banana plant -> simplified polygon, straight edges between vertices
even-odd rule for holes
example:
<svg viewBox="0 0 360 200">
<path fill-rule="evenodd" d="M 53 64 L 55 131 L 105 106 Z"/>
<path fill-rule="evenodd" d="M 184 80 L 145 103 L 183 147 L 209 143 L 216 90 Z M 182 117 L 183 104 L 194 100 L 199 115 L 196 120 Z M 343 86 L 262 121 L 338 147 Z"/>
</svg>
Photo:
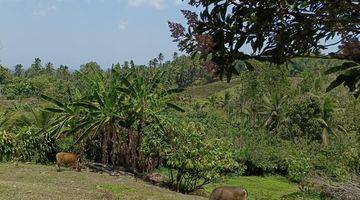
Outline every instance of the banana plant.
<svg viewBox="0 0 360 200">
<path fill-rule="evenodd" d="M 127 167 L 138 168 L 139 158 L 139 152 L 143 130 L 146 125 L 153 123 L 160 123 L 160 118 L 169 108 L 181 111 L 183 110 L 170 102 L 169 94 L 179 90 L 165 90 L 158 87 L 164 73 L 159 73 L 154 76 L 147 79 L 137 74 L 125 74 L 119 70 L 113 70 L 106 76 L 100 72 L 95 72 L 92 74 L 82 75 L 81 80 L 83 87 L 79 98 L 73 99 L 66 103 L 44 95 L 42 97 L 47 101 L 53 104 L 54 106 L 45 109 L 57 115 L 52 124 L 52 132 L 58 136 L 63 135 L 76 135 L 76 145 L 85 140 L 90 140 L 96 138 L 101 138 L 102 142 L 101 146 L 103 153 L 102 161 L 105 163 L 109 161 L 109 157 L 113 158 L 115 154 L 123 154 L 122 157 L 129 158 L 121 163 Z"/>
<path fill-rule="evenodd" d="M 7 116 L 7 112 L 5 112 L 1 114 L 0 117 L 0 130 L 3 130 L 5 127 L 5 125 L 8 120 L 8 118 L 3 116 Z"/>
</svg>

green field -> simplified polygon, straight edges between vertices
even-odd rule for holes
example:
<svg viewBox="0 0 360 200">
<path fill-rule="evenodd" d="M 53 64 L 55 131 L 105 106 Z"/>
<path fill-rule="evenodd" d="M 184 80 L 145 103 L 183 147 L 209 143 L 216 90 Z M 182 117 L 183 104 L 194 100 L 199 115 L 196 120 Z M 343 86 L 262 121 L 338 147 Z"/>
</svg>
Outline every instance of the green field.
<svg viewBox="0 0 360 200">
<path fill-rule="evenodd" d="M 140 180 L 136 180 L 132 177 L 128 176 L 110 176 L 106 174 L 101 174 L 90 172 L 78 172 L 67 170 L 61 172 L 57 172 L 55 166 L 47 166 L 27 164 L 14 164 L 0 164 L 0 200 L 46 200 L 50 199 L 63 200 L 97 200 L 101 199 L 112 200 L 116 199 L 129 200 L 146 200 L 150 199 L 169 200 L 200 200 L 206 198 L 185 195 L 173 192 L 169 190 L 151 185 Z"/>
<path fill-rule="evenodd" d="M 183 93 L 184 95 L 188 95 L 192 97 L 193 98 L 206 98 L 212 95 L 215 95 L 219 93 L 222 93 L 228 89 L 234 87 L 234 86 L 238 86 L 241 82 L 239 79 L 235 79 L 228 83 L 225 81 L 220 81 L 203 85 L 195 86 L 187 88 Z"/>
<path fill-rule="evenodd" d="M 130 176 L 110 176 L 107 174 L 101 174 L 87 171 L 77 172 L 65 169 L 61 172 L 57 172 L 55 166 L 50 166 L 27 164 L 21 164 L 7 163 L 5 164 L 0 164 L 0 188 L 1 200 L 9 200 L 32 199 L 36 200 L 49 199 L 72 199 L 77 200 L 90 199 L 105 199 L 114 200 L 112 199 L 146 200 L 150 199 L 155 200 L 205 200 L 205 197 L 185 195 L 168 190 L 164 188 L 158 187 L 134 178 Z M 205 190 L 208 196 L 214 188 L 221 185 L 243 186 L 248 191 L 250 200 L 259 199 L 319 199 L 317 196 L 303 195 L 295 184 L 289 182 L 286 178 L 278 176 L 267 176 L 263 177 L 251 176 L 242 176 L 227 179 L 224 183 L 218 183 L 206 186 Z"/>
<path fill-rule="evenodd" d="M 209 193 L 216 187 L 221 185 L 236 186 L 240 186 L 246 189 L 249 196 L 249 200 L 258 200 L 262 199 L 264 200 L 289 199 L 287 200 L 294 199 L 321 199 L 315 194 L 306 194 L 300 191 L 297 185 L 288 181 L 285 177 L 277 176 L 263 176 L 265 177 L 257 176 L 241 176 L 239 177 L 233 177 L 228 179 L 222 183 L 211 184 L 211 185 L 205 187 L 206 192 Z"/>
</svg>

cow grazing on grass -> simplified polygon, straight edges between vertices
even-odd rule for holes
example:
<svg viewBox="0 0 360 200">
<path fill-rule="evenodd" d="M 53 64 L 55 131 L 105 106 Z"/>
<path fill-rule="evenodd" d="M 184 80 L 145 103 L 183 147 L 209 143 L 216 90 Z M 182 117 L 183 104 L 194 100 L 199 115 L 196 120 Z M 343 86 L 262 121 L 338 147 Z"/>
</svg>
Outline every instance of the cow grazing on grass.
<svg viewBox="0 0 360 200">
<path fill-rule="evenodd" d="M 75 169 L 80 172 L 81 170 L 78 160 L 78 158 L 76 154 L 64 152 L 60 152 L 56 154 L 56 159 L 57 163 L 58 171 L 60 171 L 60 167 L 62 166 L 73 167 L 71 168 Z"/>
<path fill-rule="evenodd" d="M 211 192 L 210 200 L 247 200 L 247 194 L 246 190 L 240 187 L 225 186 L 223 187 L 219 187 L 213 190 L 212 194 Z"/>
</svg>

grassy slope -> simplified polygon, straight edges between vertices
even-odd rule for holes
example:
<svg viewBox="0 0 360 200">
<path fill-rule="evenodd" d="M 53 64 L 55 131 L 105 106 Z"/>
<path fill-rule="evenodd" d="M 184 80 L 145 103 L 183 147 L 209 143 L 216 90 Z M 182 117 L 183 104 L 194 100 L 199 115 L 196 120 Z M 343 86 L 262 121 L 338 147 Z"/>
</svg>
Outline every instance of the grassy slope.
<svg viewBox="0 0 360 200">
<path fill-rule="evenodd" d="M 286 178 L 279 176 L 267 176 L 263 177 L 253 176 L 241 176 L 239 177 L 234 177 L 227 179 L 224 183 L 218 184 L 219 183 L 210 185 L 205 188 L 206 192 L 209 193 L 216 187 L 222 185 L 237 186 L 241 186 L 247 190 L 249 195 L 249 200 L 268 199 L 266 200 L 289 199 L 319 199 L 319 197 L 315 195 L 311 194 L 305 194 L 300 191 L 296 184 L 289 182 Z"/>
<path fill-rule="evenodd" d="M 234 79 L 229 83 L 220 81 L 204 85 L 190 87 L 186 89 L 182 94 L 189 95 L 193 98 L 206 98 L 210 96 L 224 91 L 225 90 L 238 85 L 240 84 L 240 80 L 238 79 Z"/>
<path fill-rule="evenodd" d="M 48 166 L 21 164 L 17 166 L 13 164 L 0 164 L 0 200 L 12 200 L 29 199 L 40 200 L 45 199 L 70 200 L 95 200 L 102 199 L 143 200 L 153 199 L 164 200 L 200 200 L 205 198 L 194 196 L 188 196 L 176 193 L 169 190 L 151 185 L 139 180 L 135 181 L 132 177 L 124 176 L 110 176 L 106 174 L 100 174 L 89 172 L 78 172 L 67 170 L 61 172 L 57 172 L 54 166 Z"/>
<path fill-rule="evenodd" d="M 83 171 L 81 173 L 69 170 L 65 170 L 61 172 L 57 172 L 55 166 L 47 166 L 27 164 L 20 164 L 16 166 L 13 164 L 8 163 L 6 164 L 0 164 L 0 200 L 34 199 L 35 200 L 50 199 L 93 200 L 101 199 L 146 200 L 205 200 L 206 198 L 195 196 L 184 195 L 170 191 L 166 189 L 154 186 L 128 176 L 110 176 L 106 174 L 101 174 Z M 225 185 L 242 186 L 249 192 L 249 200 L 262 199 L 318 199 L 318 197 L 314 197 L 301 193 L 295 184 L 288 182 L 285 178 L 277 176 L 259 177 L 251 176 L 253 177 L 233 177 L 222 183 L 213 184 L 204 188 L 209 195 L 216 186 Z"/>
</svg>

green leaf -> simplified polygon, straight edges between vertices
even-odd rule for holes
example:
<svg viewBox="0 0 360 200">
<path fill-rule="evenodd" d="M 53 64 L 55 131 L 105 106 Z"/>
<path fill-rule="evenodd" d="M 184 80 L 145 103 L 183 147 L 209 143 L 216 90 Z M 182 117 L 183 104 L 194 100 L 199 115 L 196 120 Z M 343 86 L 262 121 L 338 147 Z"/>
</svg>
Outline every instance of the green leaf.
<svg viewBox="0 0 360 200">
<path fill-rule="evenodd" d="M 355 66 L 359 65 L 358 63 L 352 62 L 346 62 L 342 64 L 343 65 L 333 67 L 324 72 L 325 75 L 330 74 L 341 71 L 348 69 Z"/>
<path fill-rule="evenodd" d="M 246 66 L 249 71 L 254 71 L 255 69 L 255 68 L 249 61 L 245 60 L 244 62 Z"/>
<path fill-rule="evenodd" d="M 118 88 L 117 89 L 117 90 L 124 93 L 128 95 L 131 95 L 132 93 L 128 88 L 124 88 L 120 87 Z"/>
<path fill-rule="evenodd" d="M 171 103 L 170 103 L 165 104 L 169 107 L 181 112 L 185 112 L 185 110 L 176 105 Z"/>
<path fill-rule="evenodd" d="M 267 105 L 271 105 L 271 102 L 269 98 L 265 95 L 263 96 L 263 100 Z"/>
<path fill-rule="evenodd" d="M 73 103 L 72 105 L 81 107 L 94 110 L 99 110 L 99 108 L 93 104 L 92 103 L 82 102 L 75 102 L 77 103 Z"/>
<path fill-rule="evenodd" d="M 75 141 L 74 146 L 83 140 L 87 135 L 91 133 L 92 129 L 94 129 L 97 125 L 98 127 L 102 122 L 103 121 L 99 121 L 94 123 L 85 130 L 84 130 L 83 134 L 81 134 L 79 138 Z M 99 130 L 99 127 L 98 128 L 95 130 Z"/>
<path fill-rule="evenodd" d="M 158 87 L 158 85 L 161 81 L 161 80 L 165 73 L 165 71 L 161 72 L 158 72 L 154 77 L 152 83 L 151 89 L 152 91 Z"/>
<path fill-rule="evenodd" d="M 43 94 L 42 93 L 41 98 L 43 98 L 45 100 L 55 104 L 59 107 L 63 108 L 66 107 L 65 104 L 64 104 L 57 100 L 51 97 L 47 96 Z"/>
<path fill-rule="evenodd" d="M 82 123 L 81 123 L 77 126 L 68 132 L 68 134 L 73 134 L 77 132 L 82 129 L 88 125 L 92 123 L 92 121 L 86 121 Z"/>
<path fill-rule="evenodd" d="M 340 75 L 332 82 L 331 83 L 328 87 L 327 86 L 326 92 L 328 92 L 332 90 L 340 85 L 345 82 L 346 78 L 342 73 L 341 75 Z"/>
<path fill-rule="evenodd" d="M 64 119 L 66 120 L 62 121 L 62 123 L 58 126 L 49 134 L 54 135 L 55 135 L 56 138 L 59 138 L 62 132 L 62 129 L 67 121 L 68 121 L 68 119 Z"/>
<path fill-rule="evenodd" d="M 44 110 L 55 113 L 65 113 L 65 110 L 61 109 L 53 108 L 45 108 Z"/>
<path fill-rule="evenodd" d="M 95 91 L 94 94 L 94 96 L 97 101 L 101 107 L 104 107 L 104 103 L 102 99 L 97 91 Z"/>
<path fill-rule="evenodd" d="M 321 118 L 315 118 L 315 120 L 316 120 L 320 123 L 325 127 L 329 127 L 325 120 Z"/>
</svg>

